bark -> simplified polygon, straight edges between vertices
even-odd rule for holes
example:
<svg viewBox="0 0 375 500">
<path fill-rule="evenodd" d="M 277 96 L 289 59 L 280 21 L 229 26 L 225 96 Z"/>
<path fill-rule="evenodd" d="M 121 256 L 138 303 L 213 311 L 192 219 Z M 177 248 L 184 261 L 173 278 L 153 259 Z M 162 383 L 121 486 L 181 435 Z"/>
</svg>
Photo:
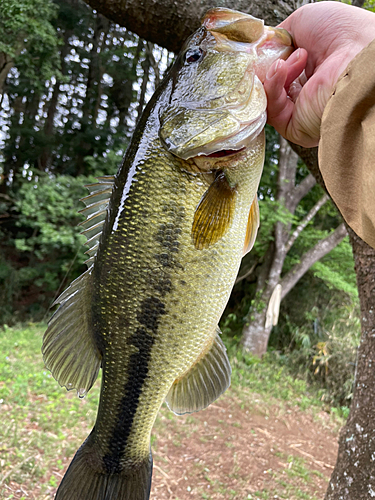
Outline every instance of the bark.
<svg viewBox="0 0 375 500">
<path fill-rule="evenodd" d="M 265 325 L 267 308 L 265 303 L 264 305 L 263 309 L 253 312 L 249 319 L 249 323 L 245 327 L 243 331 L 242 341 L 242 345 L 244 349 L 250 352 L 255 356 L 261 358 L 266 353 L 269 339 L 273 325 L 266 327 Z"/>
<path fill-rule="evenodd" d="M 149 80 L 149 75 L 151 64 L 151 59 L 153 48 L 153 44 L 149 42 L 146 42 L 145 58 L 142 64 L 143 74 L 142 82 L 141 87 L 141 91 L 137 108 L 137 117 L 136 121 L 138 122 L 141 116 L 145 102 L 146 91 L 147 89 L 147 84 Z"/>
<path fill-rule="evenodd" d="M 338 459 L 324 500 L 366 500 L 375 497 L 375 428 L 374 424 L 375 406 L 375 369 L 375 268 L 374 264 L 375 256 L 375 249 L 371 248 L 350 229 L 348 229 L 354 255 L 361 310 L 362 337 L 358 351 L 354 392 L 348 421 L 340 433 Z"/>
<path fill-rule="evenodd" d="M 329 196 L 325 193 L 322 197 L 312 208 L 293 232 L 290 237 L 286 245 L 286 251 L 288 252 L 293 245 L 296 240 L 303 230 L 307 225 L 313 218 L 324 204 L 329 200 Z"/>
<path fill-rule="evenodd" d="M 359 7 L 363 7 L 363 6 L 365 2 L 365 0 L 353 0 L 352 3 L 353 6 Z"/>
<path fill-rule="evenodd" d="M 278 24 L 295 10 L 298 4 L 295 0 L 284 0 L 279 1 L 273 0 L 254 0 L 250 2 L 246 0 L 193 0 L 186 2 L 175 0 L 165 0 L 161 1 L 149 0 L 86 0 L 90 6 L 108 18 L 151 42 L 155 43 L 174 52 L 178 51 L 188 36 L 199 27 L 201 19 L 206 11 L 214 7 L 226 7 L 241 11 L 263 19 L 267 25 L 274 25 Z"/>
</svg>

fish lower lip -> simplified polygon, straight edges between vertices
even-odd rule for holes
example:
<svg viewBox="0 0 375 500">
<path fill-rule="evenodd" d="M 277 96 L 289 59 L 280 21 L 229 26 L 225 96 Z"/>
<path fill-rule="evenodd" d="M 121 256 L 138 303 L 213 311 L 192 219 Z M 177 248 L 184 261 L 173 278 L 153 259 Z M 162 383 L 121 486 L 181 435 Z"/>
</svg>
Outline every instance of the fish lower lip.
<svg viewBox="0 0 375 500">
<path fill-rule="evenodd" d="M 241 149 L 237 150 L 230 150 L 232 149 L 227 150 L 223 150 L 219 151 L 206 155 L 203 155 L 211 158 L 220 158 L 233 155 L 240 152 L 245 150 L 247 148 L 243 147 Z"/>
</svg>

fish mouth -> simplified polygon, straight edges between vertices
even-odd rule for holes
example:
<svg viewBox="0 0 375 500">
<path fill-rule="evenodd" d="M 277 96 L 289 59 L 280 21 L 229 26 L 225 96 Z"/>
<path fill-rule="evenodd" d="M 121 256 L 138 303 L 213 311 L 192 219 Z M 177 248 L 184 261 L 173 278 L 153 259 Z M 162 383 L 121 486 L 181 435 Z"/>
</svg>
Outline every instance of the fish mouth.
<svg viewBox="0 0 375 500">
<path fill-rule="evenodd" d="M 209 158 L 222 158 L 230 156 L 232 156 L 241 152 L 245 151 L 246 147 L 245 146 L 238 150 L 232 150 L 232 149 L 217 151 L 213 153 L 205 155 L 201 155 L 204 156 L 205 156 Z"/>
<path fill-rule="evenodd" d="M 188 157 L 197 157 L 201 156 L 207 158 L 223 158 L 228 156 L 232 156 L 247 149 L 264 128 L 266 121 L 266 112 L 263 112 L 254 120 L 249 123 L 239 123 L 239 129 L 234 133 L 227 136 L 223 136 L 204 145 L 205 146 L 191 151 L 184 156 Z"/>
</svg>

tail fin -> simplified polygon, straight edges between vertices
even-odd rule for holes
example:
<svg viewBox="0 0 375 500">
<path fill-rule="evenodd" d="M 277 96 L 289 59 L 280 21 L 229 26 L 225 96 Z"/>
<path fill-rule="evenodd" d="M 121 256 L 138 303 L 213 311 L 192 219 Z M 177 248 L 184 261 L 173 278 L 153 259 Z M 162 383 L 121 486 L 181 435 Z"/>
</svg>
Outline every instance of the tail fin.
<svg viewBox="0 0 375 500">
<path fill-rule="evenodd" d="M 148 500 L 150 495 L 152 471 L 152 457 L 151 453 L 146 460 L 133 469 L 128 469 L 119 473 L 108 474 L 95 471 L 90 465 L 90 460 L 84 444 L 78 451 L 72 461 L 56 493 L 55 500 Z"/>
</svg>

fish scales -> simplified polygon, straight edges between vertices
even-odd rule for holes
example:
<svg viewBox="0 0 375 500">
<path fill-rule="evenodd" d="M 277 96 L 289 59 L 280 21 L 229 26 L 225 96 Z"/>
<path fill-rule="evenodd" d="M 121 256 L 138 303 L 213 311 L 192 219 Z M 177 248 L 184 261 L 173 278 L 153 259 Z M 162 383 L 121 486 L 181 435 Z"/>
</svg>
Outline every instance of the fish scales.
<svg viewBox="0 0 375 500">
<path fill-rule="evenodd" d="M 293 51 L 290 36 L 282 30 L 264 27 L 263 22 L 248 15 L 224 9 L 214 9 L 207 13 L 200 28 L 186 43 L 171 70 L 148 104 L 136 129 L 120 170 L 115 177 L 99 177 L 98 183 L 88 186 L 90 193 L 83 201 L 87 207 L 81 211 L 88 219 L 82 224 L 89 248 L 88 270 L 68 287 L 56 301 L 61 305 L 49 322 L 42 349 L 46 365 L 62 386 L 76 389 L 81 398 L 90 390 L 101 366 L 103 374 L 98 412 L 94 429 L 77 452 L 56 494 L 56 500 L 147 500 L 150 494 L 152 467 L 150 434 L 160 406 L 165 401 L 176 414 L 188 413 L 205 408 L 224 392 L 230 383 L 230 365 L 219 335 L 218 322 L 228 300 L 243 256 L 253 245 L 259 223 L 257 191 L 264 160 L 264 131 L 266 100 L 261 82 L 269 65 L 279 57 L 285 57 Z"/>
<path fill-rule="evenodd" d="M 149 451 L 149 435 L 158 410 L 173 382 L 190 367 L 202 350 L 202 344 L 212 336 L 229 296 L 230 290 L 237 273 L 246 230 L 247 210 L 239 211 L 230 230 L 214 248 L 197 253 L 190 236 L 192 222 L 196 207 L 207 188 L 207 182 L 197 179 L 198 175 L 184 172 L 182 163 L 166 152 L 156 136 L 153 141 L 150 137 L 144 138 L 151 146 L 149 159 L 136 166 L 129 193 L 118 221 L 117 230 L 109 236 L 102 248 L 101 264 L 98 268 L 96 279 L 100 285 L 100 291 L 92 307 L 102 310 L 101 318 L 96 321 L 96 328 L 105 338 L 104 359 L 122 358 L 121 374 L 118 365 L 103 365 L 103 390 L 99 408 L 97 434 L 104 450 L 114 435 L 127 436 L 123 446 L 128 450 L 121 460 L 144 458 Z M 251 205 L 251 185 L 259 181 L 248 175 L 239 189 L 237 203 L 247 207 Z M 113 423 L 101 417 L 110 407 L 119 409 L 119 413 L 112 416 Z M 136 370 L 130 378 L 133 365 L 145 366 L 146 378 L 142 372 L 139 382 Z M 146 340 L 146 347 L 135 347 L 135 341 L 141 334 Z M 118 394 L 106 389 L 107 385 L 120 387 Z M 121 295 L 122 301 L 112 308 L 113 298 Z M 259 162 L 263 147 L 259 140 Z M 139 436 L 146 437 L 141 448 Z M 120 432 L 118 421 L 125 425 Z M 117 216 L 117 206 L 112 213 Z M 134 205 L 141 209 L 134 212 Z"/>
</svg>

